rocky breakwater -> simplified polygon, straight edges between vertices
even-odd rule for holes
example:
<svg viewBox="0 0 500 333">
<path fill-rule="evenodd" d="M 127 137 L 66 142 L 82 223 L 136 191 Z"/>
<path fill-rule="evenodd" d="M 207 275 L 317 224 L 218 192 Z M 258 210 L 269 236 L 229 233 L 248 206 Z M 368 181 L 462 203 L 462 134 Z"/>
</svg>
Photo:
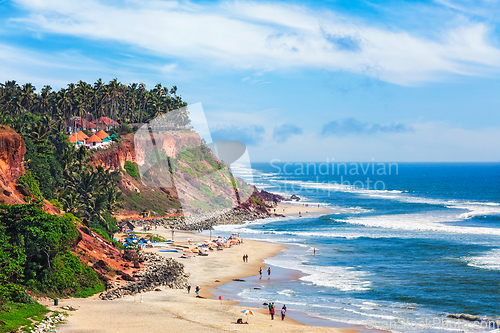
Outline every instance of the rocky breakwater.
<svg viewBox="0 0 500 333">
<path fill-rule="evenodd" d="M 100 294 L 99 298 L 103 300 L 111 300 L 122 297 L 126 295 L 132 295 L 143 292 L 152 291 L 161 286 L 166 286 L 170 288 L 177 289 L 185 288 L 188 284 L 187 280 L 188 276 L 184 271 L 184 265 L 171 258 L 166 258 L 157 254 L 140 252 L 139 257 L 143 262 L 143 269 L 137 272 L 133 276 L 132 281 L 120 287 Z"/>
<path fill-rule="evenodd" d="M 284 197 L 269 192 L 256 190 L 249 199 L 234 209 L 227 209 L 199 214 L 194 214 L 187 216 L 183 216 L 171 218 L 157 218 L 144 220 L 140 219 L 129 220 L 125 223 L 130 223 L 136 226 L 141 226 L 146 222 L 155 225 L 163 226 L 166 228 L 181 230 L 188 230 L 209 229 L 214 226 L 219 225 L 238 224 L 242 224 L 246 222 L 270 217 L 283 216 L 279 214 L 274 213 L 273 209 Z M 129 226 L 124 224 L 125 227 Z"/>
<path fill-rule="evenodd" d="M 241 224 L 250 221 L 276 216 L 281 216 L 272 213 L 266 212 L 250 207 L 249 209 L 235 209 L 223 212 L 214 216 L 202 215 L 198 215 L 187 218 L 174 218 L 163 225 L 168 228 L 183 230 L 188 230 L 209 229 L 214 226 L 218 225 Z"/>
</svg>

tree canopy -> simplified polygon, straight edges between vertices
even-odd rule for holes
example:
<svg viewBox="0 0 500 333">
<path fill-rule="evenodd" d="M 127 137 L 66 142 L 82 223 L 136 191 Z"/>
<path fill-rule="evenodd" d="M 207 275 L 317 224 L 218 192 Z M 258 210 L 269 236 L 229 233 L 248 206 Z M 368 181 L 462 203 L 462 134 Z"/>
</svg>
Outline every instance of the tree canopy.
<svg viewBox="0 0 500 333">
<path fill-rule="evenodd" d="M 147 89 L 144 83 L 133 83 L 126 85 L 115 79 L 106 84 L 99 78 L 93 85 L 82 81 L 68 84 L 66 88 L 62 88 L 58 91 L 54 91 L 51 86 L 45 85 L 38 94 L 35 87 L 30 82 L 21 86 L 15 81 L 7 81 L 0 85 L 0 123 L 6 123 L 5 117 L 15 117 L 27 113 L 41 116 L 56 122 L 60 126 L 65 127 L 65 122 L 76 116 L 89 121 L 102 117 L 107 117 L 121 123 L 143 123 L 161 114 L 187 105 L 177 93 L 177 87 L 173 86 L 169 89 L 158 82 L 153 89 Z"/>
</svg>

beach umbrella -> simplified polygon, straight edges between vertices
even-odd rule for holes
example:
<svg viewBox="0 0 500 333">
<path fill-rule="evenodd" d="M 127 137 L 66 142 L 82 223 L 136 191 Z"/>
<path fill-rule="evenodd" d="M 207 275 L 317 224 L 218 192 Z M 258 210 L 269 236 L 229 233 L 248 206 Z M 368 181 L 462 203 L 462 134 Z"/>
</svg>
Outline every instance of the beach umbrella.
<svg viewBox="0 0 500 333">
<path fill-rule="evenodd" d="M 253 311 L 248 309 L 244 310 L 243 309 L 242 313 L 247 315 L 247 323 L 248 321 L 248 317 L 249 313 L 251 315 L 255 315 Z"/>
</svg>

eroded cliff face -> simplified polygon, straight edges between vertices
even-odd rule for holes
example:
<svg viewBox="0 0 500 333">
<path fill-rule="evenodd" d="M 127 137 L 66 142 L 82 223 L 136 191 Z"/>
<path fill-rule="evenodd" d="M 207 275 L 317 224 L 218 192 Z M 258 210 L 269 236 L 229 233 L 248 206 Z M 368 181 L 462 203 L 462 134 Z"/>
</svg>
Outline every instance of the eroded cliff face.
<svg viewBox="0 0 500 333">
<path fill-rule="evenodd" d="M 26 152 L 25 143 L 17 133 L 9 127 L 0 125 L 0 186 L 1 190 L 0 195 L 0 204 L 21 204 L 25 202 L 21 199 L 22 194 L 17 191 L 15 182 L 19 176 L 25 172 L 24 165 L 24 156 Z"/>
<path fill-rule="evenodd" d="M 10 205 L 27 203 L 22 199 L 26 196 L 32 196 L 28 191 L 18 186 L 16 182 L 19 176 L 25 173 L 24 162 L 24 158 L 26 151 L 26 146 L 20 135 L 15 132 L 14 130 L 7 126 L 0 125 L 0 204 L 6 204 Z M 46 200 L 44 200 L 42 209 L 51 214 L 59 214 L 62 212 Z"/>
<path fill-rule="evenodd" d="M 201 147 L 201 138 L 197 133 L 184 131 L 160 133 L 154 136 L 154 144 L 149 133 L 138 133 L 121 138 L 121 143 L 107 150 L 95 153 L 92 157 L 93 166 L 100 165 L 111 170 L 123 168 L 126 161 L 131 161 L 137 164 L 143 170 L 148 170 L 138 179 L 134 179 L 125 172 L 121 174 L 121 181 L 119 187 L 123 194 L 123 207 L 119 213 L 120 216 L 139 214 L 142 210 L 149 210 L 153 216 L 163 216 L 169 214 L 199 214 L 233 208 L 247 200 L 254 191 L 253 187 L 241 180 L 234 179 L 229 168 L 220 164 L 215 156 L 208 150 Z M 157 147 L 160 154 L 165 154 L 172 159 L 170 165 L 175 171 L 172 175 L 162 163 L 156 165 L 156 154 L 153 146 Z M 181 150 L 186 153 L 180 155 Z"/>
<path fill-rule="evenodd" d="M 130 161 L 142 165 L 146 163 L 146 152 L 150 151 L 152 143 L 150 137 L 134 141 L 133 133 L 121 138 L 121 143 L 107 150 L 95 153 L 92 157 L 92 165 L 95 166 L 101 165 L 106 168 L 112 170 L 123 168 L 126 161 Z M 166 152 L 169 157 L 176 158 L 179 152 L 185 147 L 199 147 L 201 143 L 201 137 L 196 133 L 186 133 L 168 132 L 155 137 L 155 142 L 159 150 Z"/>
<path fill-rule="evenodd" d="M 140 261 L 135 252 L 131 252 L 123 253 L 119 250 L 111 243 L 107 241 L 101 236 L 95 233 L 83 225 L 80 224 L 77 226 L 79 235 L 74 241 L 72 248 L 73 253 L 95 270 L 101 280 L 115 286 L 130 281 L 135 281 L 134 274 L 137 270 L 141 268 Z"/>
<path fill-rule="evenodd" d="M 125 139 L 127 140 L 123 140 L 121 144 L 115 146 L 108 150 L 100 152 L 95 153 L 91 158 L 91 162 L 94 167 L 101 165 L 107 169 L 113 170 L 123 168 L 126 161 L 136 162 L 136 158 L 134 142 L 133 140 L 129 140 Z"/>
</svg>

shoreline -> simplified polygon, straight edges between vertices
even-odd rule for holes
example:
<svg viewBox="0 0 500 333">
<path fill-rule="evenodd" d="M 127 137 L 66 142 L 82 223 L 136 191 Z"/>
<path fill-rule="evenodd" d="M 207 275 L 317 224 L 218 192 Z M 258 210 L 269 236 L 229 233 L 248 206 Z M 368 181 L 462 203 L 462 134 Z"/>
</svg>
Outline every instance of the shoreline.
<svg viewBox="0 0 500 333">
<path fill-rule="evenodd" d="M 87 299 L 70 299 L 60 300 L 59 307 L 43 303 L 53 310 L 61 310 L 60 307 L 69 305 L 79 310 L 71 312 L 66 324 L 57 325 L 58 332 L 66 333 L 87 332 L 136 332 L 141 329 L 175 332 L 184 330 L 187 326 L 200 332 L 230 331 L 273 332 L 302 332 L 305 325 L 309 332 L 338 332 L 351 333 L 358 332 L 357 328 L 341 329 L 327 327 L 309 326 L 294 320 L 287 316 L 283 322 L 277 314 L 273 322 L 265 309 L 256 307 L 246 307 L 235 304 L 237 300 L 225 299 L 221 302 L 217 299 L 197 298 L 194 293 L 195 284 L 202 286 L 200 297 L 215 297 L 212 291 L 236 278 L 243 279 L 255 275 L 258 271 L 258 267 L 265 267 L 263 260 L 279 254 L 286 247 L 273 243 L 244 240 L 243 244 L 212 253 L 207 257 L 195 257 L 188 259 L 178 259 L 181 253 L 169 253 L 159 252 L 160 254 L 177 259 L 185 265 L 185 272 L 190 274 L 189 280 L 193 291 L 190 295 L 186 290 L 161 288 L 161 292 L 153 291 L 110 301 L 99 300 L 96 295 Z M 208 238 L 202 234 L 176 231 L 175 238 L 191 238 L 195 241 Z M 248 318 L 249 325 L 236 325 L 236 320 L 241 317 L 245 322 L 247 317 L 240 312 L 249 308 L 256 314 Z M 244 263 L 242 259 L 243 253 L 249 255 L 249 263 Z M 165 229 L 152 232 L 160 234 L 170 233 L 170 230 Z M 151 252 L 158 252 L 153 248 Z"/>
</svg>

